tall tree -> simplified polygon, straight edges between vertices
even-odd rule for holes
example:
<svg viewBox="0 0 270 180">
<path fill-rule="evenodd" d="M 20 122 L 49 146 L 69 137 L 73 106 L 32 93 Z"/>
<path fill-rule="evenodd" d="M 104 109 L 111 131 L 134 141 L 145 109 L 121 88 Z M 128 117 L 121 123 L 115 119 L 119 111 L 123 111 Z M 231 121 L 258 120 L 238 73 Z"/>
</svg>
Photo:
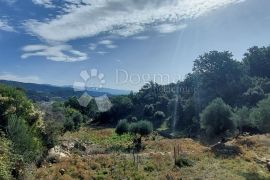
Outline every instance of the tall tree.
<svg viewBox="0 0 270 180">
<path fill-rule="evenodd" d="M 240 62 L 237 61 L 232 58 L 234 56 L 230 52 L 226 51 L 222 52 L 214 51 L 210 51 L 212 52 L 206 53 L 195 60 L 193 70 L 195 76 L 194 80 L 196 81 L 195 93 L 195 97 L 196 103 L 200 104 L 200 109 L 203 109 L 209 102 L 218 97 L 220 97 L 226 101 L 229 105 L 235 105 L 239 96 L 243 93 L 244 89 L 245 89 L 242 82 L 242 78 L 244 75 L 243 68 Z"/>
<path fill-rule="evenodd" d="M 250 76 L 265 77 L 263 78 L 267 77 L 270 78 L 270 70 L 269 72 L 270 66 L 270 46 L 266 47 L 262 47 L 260 48 L 256 46 L 255 46 L 251 48 L 249 48 L 247 53 L 245 53 L 243 61 L 248 72 Z"/>
</svg>

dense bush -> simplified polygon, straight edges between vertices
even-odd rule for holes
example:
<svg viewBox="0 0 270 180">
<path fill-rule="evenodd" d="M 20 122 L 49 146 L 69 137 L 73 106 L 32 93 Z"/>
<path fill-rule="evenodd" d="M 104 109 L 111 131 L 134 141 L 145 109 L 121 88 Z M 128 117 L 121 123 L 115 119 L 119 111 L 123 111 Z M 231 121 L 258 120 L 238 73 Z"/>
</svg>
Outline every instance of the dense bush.
<svg viewBox="0 0 270 180">
<path fill-rule="evenodd" d="M 66 108 L 65 110 L 66 120 L 65 124 L 70 121 L 73 123 L 67 123 L 71 125 L 72 124 L 73 124 L 71 128 L 71 130 L 78 130 L 81 126 L 81 125 L 83 122 L 83 115 L 78 111 L 74 109 L 70 108 Z"/>
<path fill-rule="evenodd" d="M 201 126 L 202 129 L 204 129 L 208 137 L 213 138 L 217 136 L 225 136 L 230 134 L 234 132 L 236 128 L 236 125 L 232 118 L 233 113 L 230 106 L 225 104 L 221 98 L 216 98 L 218 99 L 213 100 L 203 111 L 200 116 Z"/>
<path fill-rule="evenodd" d="M 59 133 L 63 131 L 69 131 L 78 130 L 85 121 L 85 117 L 80 113 L 80 111 L 70 107 L 71 106 L 66 107 L 63 103 L 59 102 L 56 102 L 51 105 L 41 104 L 40 107 L 43 111 L 44 112 L 45 126 L 46 127 L 48 126 L 54 129 Z M 53 131 L 51 133 L 49 129 L 46 128 L 46 130 L 49 130 L 47 133 L 53 135 Z"/>
<path fill-rule="evenodd" d="M 129 132 L 129 125 L 126 119 L 122 119 L 124 120 L 120 120 L 117 125 L 116 128 L 116 130 L 115 130 L 117 134 L 121 135 Z"/>
<path fill-rule="evenodd" d="M 36 113 L 32 104 L 26 97 L 23 91 L 14 89 L 14 88 L 9 87 L 2 85 L 0 85 L 0 128 L 6 127 L 9 116 L 14 115 L 15 115 L 19 117 L 25 118 L 26 122 L 30 125 L 34 124 L 38 119 Z"/>
<path fill-rule="evenodd" d="M 75 129 L 75 125 L 72 119 L 68 118 L 64 123 L 64 130 L 67 131 L 74 131 Z"/>
<path fill-rule="evenodd" d="M 256 46 L 251 48 L 250 48 L 246 54 L 245 52 L 245 56 L 243 60 L 243 61 L 247 69 L 250 76 L 265 77 L 266 77 L 270 78 L 270 70 L 269 72 L 270 66 L 270 46 L 266 47 L 262 47 L 260 48 Z"/>
<path fill-rule="evenodd" d="M 11 116 L 8 121 L 7 131 L 10 139 L 12 140 L 16 153 L 23 156 L 23 160 L 26 162 L 30 162 L 35 160 L 40 156 L 41 156 L 43 148 L 41 139 L 39 138 L 38 134 L 29 127 L 24 119 L 15 116 Z"/>
<path fill-rule="evenodd" d="M 196 76 L 195 81 L 196 86 L 194 94 L 200 110 L 204 109 L 212 100 L 218 97 L 222 98 L 225 102 L 231 105 L 231 106 L 237 104 L 239 99 L 243 93 L 245 89 L 245 81 L 242 79 L 245 78 L 244 69 L 239 61 L 234 60 L 232 53 L 227 51 L 221 52 L 215 51 L 211 51 L 208 53 L 206 53 L 200 56 L 194 61 L 193 72 L 194 76 Z"/>
<path fill-rule="evenodd" d="M 129 126 L 128 123 L 126 120 L 120 120 L 116 128 L 116 133 L 120 135 L 124 134 L 125 133 L 129 133 L 133 135 L 133 140 L 134 150 L 139 151 L 142 149 L 142 137 L 145 136 L 150 135 L 153 130 L 153 126 L 151 122 L 142 120 L 137 122 L 132 122 Z"/>
<path fill-rule="evenodd" d="M 179 167 L 180 168 L 193 166 L 194 164 L 194 162 L 187 157 L 183 156 L 178 156 L 180 157 L 177 157 L 175 161 L 175 165 Z"/>
<path fill-rule="evenodd" d="M 256 86 L 256 87 L 249 88 L 243 95 L 244 102 L 249 106 L 253 106 L 257 104 L 256 103 L 260 100 L 262 100 L 265 96 L 263 89 L 260 87 Z"/>
<path fill-rule="evenodd" d="M 151 105 L 145 105 L 144 110 L 144 115 L 147 117 L 151 117 L 154 113 L 154 108 L 153 104 L 149 104 Z"/>
<path fill-rule="evenodd" d="M 166 116 L 164 112 L 160 111 L 158 111 L 154 113 L 154 116 L 155 120 L 159 121 L 163 120 Z"/>
<path fill-rule="evenodd" d="M 251 121 L 250 116 L 250 109 L 245 106 L 244 107 L 236 109 L 234 115 L 233 114 L 233 119 L 237 125 L 237 127 L 240 133 L 247 132 L 253 133 L 257 132 L 257 129 L 253 122 Z"/>
<path fill-rule="evenodd" d="M 87 107 L 84 107 L 80 105 L 77 97 L 73 96 L 74 97 L 70 97 L 64 104 L 65 107 L 74 109 L 78 111 L 82 114 L 85 115 L 90 118 L 94 118 L 97 114 L 98 113 L 98 109 L 96 104 L 94 100 L 91 100 L 89 104 L 88 103 Z"/>
<path fill-rule="evenodd" d="M 250 115 L 250 119 L 252 120 L 254 125 L 262 132 L 265 133 L 269 133 L 270 131 L 270 96 L 268 96 L 268 98 L 261 100 L 257 105 L 257 107 L 253 108 Z"/>
<path fill-rule="evenodd" d="M 121 95 L 122 96 L 118 96 L 110 97 L 111 102 L 113 106 L 111 107 L 109 111 L 96 113 L 98 114 L 97 115 L 94 119 L 94 121 L 95 123 L 104 124 L 116 125 L 120 118 L 121 119 L 126 118 L 131 114 L 133 109 L 134 109 L 132 100 L 127 96 Z"/>
<path fill-rule="evenodd" d="M 46 121 L 44 131 L 42 133 L 42 139 L 44 143 L 44 144 L 48 149 L 52 148 L 57 144 L 58 140 L 58 136 L 63 134 L 64 129 L 64 124 L 58 121 L 48 120 L 50 121 Z"/>
<path fill-rule="evenodd" d="M 3 180 L 7 180 L 11 179 L 11 174 L 10 170 L 12 166 L 11 157 L 10 159 L 11 144 L 10 140 L 9 140 L 1 135 L 3 134 L 0 130 L 0 143 L 1 141 L 0 148 L 0 179 Z"/>
<path fill-rule="evenodd" d="M 153 126 L 151 122 L 143 120 L 141 121 L 139 121 L 135 123 L 131 123 L 130 128 L 129 126 L 129 131 L 134 134 L 137 134 L 141 136 L 146 136 L 150 134 L 153 130 Z"/>
</svg>

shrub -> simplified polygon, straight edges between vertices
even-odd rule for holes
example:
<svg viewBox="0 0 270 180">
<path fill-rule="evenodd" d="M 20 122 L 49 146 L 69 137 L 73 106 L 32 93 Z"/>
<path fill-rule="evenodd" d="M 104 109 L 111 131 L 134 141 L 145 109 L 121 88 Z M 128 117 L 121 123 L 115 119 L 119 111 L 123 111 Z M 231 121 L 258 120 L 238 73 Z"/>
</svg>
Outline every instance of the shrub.
<svg viewBox="0 0 270 180">
<path fill-rule="evenodd" d="M 154 105 L 152 104 L 148 105 L 145 105 L 144 110 L 144 115 L 147 117 L 151 117 L 153 115 L 154 111 Z"/>
<path fill-rule="evenodd" d="M 11 160 L 9 156 L 10 150 L 11 150 L 10 147 L 11 142 L 7 139 L 1 136 L 1 131 L 0 133 L 0 140 L 1 144 L 0 149 L 0 179 L 3 180 L 7 180 L 12 179 L 11 176 L 10 170 L 11 168 Z"/>
<path fill-rule="evenodd" d="M 120 135 L 124 134 L 129 132 L 129 127 L 128 123 L 126 119 L 122 119 L 124 120 L 120 120 L 117 125 L 116 128 L 115 132 Z"/>
<path fill-rule="evenodd" d="M 68 120 L 66 121 L 72 121 L 73 123 L 71 130 L 78 130 L 80 127 L 83 121 L 83 115 L 78 111 L 74 109 L 70 108 L 65 108 L 65 116 Z M 72 123 L 68 122 L 69 125 L 72 125 L 70 124 Z"/>
<path fill-rule="evenodd" d="M 180 168 L 184 167 L 188 167 L 193 166 L 194 162 L 188 158 L 183 156 L 180 156 L 176 158 L 175 165 L 179 167 Z"/>
<path fill-rule="evenodd" d="M 42 153 L 42 144 L 41 140 L 35 132 L 29 127 L 24 119 L 16 117 L 17 116 L 11 116 L 8 121 L 8 126 L 7 128 L 8 134 L 14 145 L 15 150 L 18 154 L 23 156 L 25 162 L 31 162 L 37 159 Z"/>
<path fill-rule="evenodd" d="M 148 121 L 142 120 L 143 121 L 139 121 L 136 123 L 132 123 L 130 126 L 130 132 L 134 134 L 139 134 L 141 136 L 146 136 L 150 134 L 153 130 L 153 127 L 152 123 Z"/>
<path fill-rule="evenodd" d="M 267 97 L 269 98 L 264 99 L 259 102 L 258 101 L 257 107 L 253 108 L 251 111 L 250 117 L 254 124 L 261 132 L 265 133 L 269 133 L 270 131 L 270 96 Z"/>
<path fill-rule="evenodd" d="M 128 132 L 132 134 L 134 139 L 133 140 L 133 144 L 135 148 L 135 150 L 139 151 L 142 147 L 142 137 L 145 136 L 149 135 L 153 130 L 153 126 L 151 122 L 147 121 L 140 121 L 132 123 L 129 126 L 126 120 L 121 120 L 118 124 L 116 128 L 116 133 L 122 135 L 120 134 L 126 133 Z"/>
<path fill-rule="evenodd" d="M 73 123 L 74 121 L 74 127 L 77 131 L 80 127 L 82 122 L 83 122 L 83 118 L 82 114 L 76 111 L 72 114 L 72 118 L 71 116 Z"/>
<path fill-rule="evenodd" d="M 71 131 L 75 130 L 75 126 L 74 123 L 71 118 L 69 118 L 65 121 L 64 126 L 64 130 L 67 131 Z"/>
<path fill-rule="evenodd" d="M 155 166 L 151 163 L 147 163 L 144 167 L 144 171 L 151 172 L 153 172 L 155 170 Z"/>
<path fill-rule="evenodd" d="M 161 124 L 162 122 L 162 120 L 164 120 L 166 116 L 164 112 L 160 111 L 158 111 L 154 113 L 154 118 L 156 121 L 156 123 Z"/>
<path fill-rule="evenodd" d="M 44 130 L 42 134 L 42 138 L 45 146 L 49 149 L 54 147 L 57 143 L 57 138 L 63 131 L 64 127 L 62 121 L 61 123 L 57 121 L 50 120 L 45 122 L 45 126 Z"/>
<path fill-rule="evenodd" d="M 201 128 L 205 130 L 208 137 L 221 136 L 228 135 L 228 133 L 233 133 L 237 127 L 232 119 L 233 114 L 230 106 L 225 104 L 221 98 L 218 98 L 214 100 L 203 110 L 204 111 L 200 114 Z"/>
<path fill-rule="evenodd" d="M 247 132 L 254 132 L 256 128 L 252 121 L 250 119 L 250 109 L 245 106 L 244 107 L 237 109 L 236 110 L 233 116 L 233 119 L 237 125 L 238 130 L 239 128 L 240 133 Z"/>
<path fill-rule="evenodd" d="M 12 88 L 4 85 L 0 85 L 0 128 L 6 127 L 8 122 L 8 118 L 12 115 L 16 115 L 16 116 L 24 118 L 29 125 L 30 125 L 34 124 L 37 119 L 36 120 L 36 115 L 34 112 L 33 104 L 27 99 L 23 91 Z"/>
</svg>

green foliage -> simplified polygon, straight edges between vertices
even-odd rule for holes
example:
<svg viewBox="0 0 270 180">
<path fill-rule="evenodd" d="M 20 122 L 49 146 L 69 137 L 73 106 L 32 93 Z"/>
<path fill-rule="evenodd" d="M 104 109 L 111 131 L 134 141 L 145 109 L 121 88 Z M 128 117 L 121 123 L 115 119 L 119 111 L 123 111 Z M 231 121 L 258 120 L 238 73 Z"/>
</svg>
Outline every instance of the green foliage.
<svg viewBox="0 0 270 180">
<path fill-rule="evenodd" d="M 180 156 L 176 158 L 175 165 L 179 167 L 180 168 L 193 166 L 194 164 L 194 162 L 187 157 L 183 156 Z"/>
<path fill-rule="evenodd" d="M 133 134 L 133 140 L 134 150 L 139 151 L 141 150 L 142 146 L 142 137 L 151 134 L 153 130 L 153 125 L 151 122 L 142 120 L 137 122 L 132 122 L 129 126 L 126 120 L 121 120 L 117 126 L 116 129 L 116 133 L 120 135 L 129 132 L 132 136 Z"/>
<path fill-rule="evenodd" d="M 154 108 L 153 104 L 149 104 L 151 105 L 145 105 L 144 108 L 144 115 L 147 117 L 151 117 L 154 113 Z"/>
<path fill-rule="evenodd" d="M 246 104 L 250 106 L 254 106 L 258 101 L 263 99 L 265 96 L 263 89 L 261 87 L 255 86 L 257 87 L 252 87 L 247 90 L 243 95 L 244 100 Z"/>
<path fill-rule="evenodd" d="M 260 48 L 256 46 L 255 46 L 251 48 L 250 48 L 246 54 L 245 52 L 245 56 L 243 60 L 243 61 L 250 76 L 265 77 L 266 77 L 270 78 L 270 70 L 269 72 L 270 66 L 270 46 L 266 47 L 262 47 Z"/>
<path fill-rule="evenodd" d="M 161 111 L 158 111 L 154 113 L 154 117 L 157 121 L 161 121 L 166 117 L 165 113 Z"/>
<path fill-rule="evenodd" d="M 75 125 L 73 120 L 69 118 L 70 119 L 67 119 L 64 123 L 64 130 L 67 131 L 74 131 L 75 129 Z"/>
<path fill-rule="evenodd" d="M 155 169 L 155 165 L 154 167 L 153 163 L 149 163 L 149 161 L 144 167 L 144 171 L 151 172 L 153 172 Z"/>
<path fill-rule="evenodd" d="M 135 123 L 131 123 L 129 129 L 130 132 L 134 134 L 138 134 L 142 136 L 146 136 L 150 134 L 151 134 L 151 133 L 153 130 L 153 126 L 151 122 L 143 120 L 142 120 L 140 121 L 139 121 Z"/>
<path fill-rule="evenodd" d="M 110 99 L 113 105 L 109 111 L 105 112 L 98 113 L 98 115 L 95 119 L 95 122 L 102 124 L 106 123 L 115 124 L 119 121 L 119 119 L 125 118 L 132 113 L 133 108 L 133 103 L 131 99 L 127 96 L 122 95 L 124 96 L 119 96 L 111 97 Z"/>
<path fill-rule="evenodd" d="M 116 127 L 116 128 L 115 132 L 120 135 L 127 133 L 131 133 L 135 135 L 137 134 L 141 136 L 146 136 L 150 134 L 153 130 L 153 126 L 151 122 L 143 120 L 137 122 L 133 122 L 129 124 L 127 120 L 125 119 L 121 120 L 120 120 Z"/>
<path fill-rule="evenodd" d="M 67 120 L 65 121 L 72 121 L 73 125 L 72 130 L 78 130 L 80 128 L 82 121 L 83 123 L 83 118 L 82 114 L 78 111 L 74 109 L 70 108 L 66 108 L 65 111 L 67 112 L 65 112 Z M 71 125 L 70 122 L 69 124 Z"/>
<path fill-rule="evenodd" d="M 122 119 L 124 120 L 120 120 L 117 125 L 116 128 L 115 132 L 120 135 L 124 134 L 129 132 L 129 125 L 126 119 Z"/>
<path fill-rule="evenodd" d="M 6 127 L 9 116 L 14 115 L 21 117 L 26 119 L 28 124 L 32 125 L 33 124 L 37 121 L 36 115 L 34 112 L 33 106 L 29 100 L 26 97 L 23 91 L 8 87 L 0 84 L 0 127 Z"/>
<path fill-rule="evenodd" d="M 250 115 L 250 119 L 252 120 L 254 124 L 261 132 L 265 133 L 269 133 L 270 131 L 270 96 L 268 96 L 268 98 L 261 100 L 257 105 L 257 107 L 253 108 Z"/>
<path fill-rule="evenodd" d="M 232 112 L 231 108 L 229 105 L 225 104 L 221 98 L 216 98 L 218 99 L 213 100 L 203 111 L 200 116 L 201 126 L 201 128 L 205 130 L 208 137 L 212 138 L 216 136 L 224 136 L 234 132 L 236 128 L 236 126 L 232 118 L 233 113 Z"/>
<path fill-rule="evenodd" d="M 11 149 L 11 142 L 7 139 L 3 137 L 2 136 L 0 131 L 0 143 L 1 141 L 0 148 L 0 179 L 3 180 L 7 180 L 11 179 L 11 174 L 10 170 L 12 166 L 10 155 L 9 156 Z"/>
<path fill-rule="evenodd" d="M 193 71 L 196 78 L 194 79 L 196 84 L 195 89 L 195 95 L 197 102 L 201 109 L 205 109 L 204 108 L 209 102 L 218 97 L 222 98 L 227 103 L 231 105 L 236 104 L 238 99 L 242 94 L 245 87 L 242 80 L 245 76 L 244 75 L 243 67 L 241 65 L 238 61 L 232 59 L 232 54 L 227 51 L 223 52 L 213 51 L 208 52 L 210 53 L 206 53 L 194 61 Z"/>
<path fill-rule="evenodd" d="M 45 107 L 41 105 L 41 107 L 45 113 L 44 120 L 45 118 L 45 124 L 50 123 L 49 126 L 53 127 L 51 128 L 56 128 L 55 130 L 58 132 L 65 131 L 69 131 L 78 130 L 85 121 L 84 119 L 85 119 L 83 115 L 80 112 L 80 111 L 70 107 L 71 106 L 66 107 L 63 103 L 59 102 L 56 102 L 51 105 L 52 106 L 46 107 L 45 105 Z M 48 132 L 51 134 L 53 133 Z"/>
<path fill-rule="evenodd" d="M 153 122 L 154 126 L 159 128 L 161 126 L 164 121 L 166 117 L 165 113 L 161 111 L 157 111 L 156 113 L 155 111 L 153 118 L 154 118 Z"/>
<path fill-rule="evenodd" d="M 21 118 L 15 116 L 11 116 L 8 121 L 8 125 L 7 128 L 8 134 L 14 145 L 14 146 L 16 153 L 23 156 L 25 162 L 30 162 L 36 160 L 42 153 L 42 144 L 41 140 L 32 128 L 28 126 L 25 120 Z"/>
<path fill-rule="evenodd" d="M 240 133 L 247 132 L 249 132 L 254 131 L 255 127 L 253 122 L 250 119 L 250 109 L 245 106 L 244 107 L 236 109 L 234 115 L 233 114 L 233 119 L 237 125 L 238 129 L 239 129 Z"/>
<path fill-rule="evenodd" d="M 95 102 L 94 101 L 93 99 L 90 103 L 89 103 L 87 107 L 84 107 L 79 104 L 78 99 L 77 97 L 73 96 L 74 97 L 70 97 L 64 104 L 66 108 L 67 107 L 74 109 L 78 111 L 82 114 L 88 116 L 90 118 L 92 118 L 96 116 L 98 112 L 97 106 Z"/>
<path fill-rule="evenodd" d="M 63 130 L 64 129 L 63 124 L 58 121 L 54 121 L 50 120 L 51 121 L 46 121 L 44 130 L 42 134 L 42 139 L 44 143 L 44 144 L 48 149 L 52 148 L 57 144 L 58 140 L 58 136 L 62 134 Z"/>
</svg>

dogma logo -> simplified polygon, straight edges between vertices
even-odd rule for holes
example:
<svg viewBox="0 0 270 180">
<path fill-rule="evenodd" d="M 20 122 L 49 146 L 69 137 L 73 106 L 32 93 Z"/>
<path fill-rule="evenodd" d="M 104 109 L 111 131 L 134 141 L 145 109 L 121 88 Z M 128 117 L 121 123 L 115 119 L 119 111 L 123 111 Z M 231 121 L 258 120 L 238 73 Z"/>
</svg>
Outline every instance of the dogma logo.
<svg viewBox="0 0 270 180">
<path fill-rule="evenodd" d="M 80 76 L 83 80 L 84 81 L 77 82 L 77 81 L 73 83 L 73 87 L 74 91 L 79 92 L 77 91 L 83 92 L 83 93 L 78 100 L 79 104 L 84 107 L 87 107 L 92 100 L 94 99 L 99 111 L 102 112 L 109 111 L 112 106 L 112 104 L 110 100 L 106 94 L 101 95 L 103 96 L 93 97 L 88 94 L 91 91 L 96 91 L 103 87 L 106 82 L 104 78 L 105 77 L 103 73 L 98 73 L 100 72 L 96 69 L 91 69 L 89 72 L 86 70 L 81 71 Z"/>
</svg>

